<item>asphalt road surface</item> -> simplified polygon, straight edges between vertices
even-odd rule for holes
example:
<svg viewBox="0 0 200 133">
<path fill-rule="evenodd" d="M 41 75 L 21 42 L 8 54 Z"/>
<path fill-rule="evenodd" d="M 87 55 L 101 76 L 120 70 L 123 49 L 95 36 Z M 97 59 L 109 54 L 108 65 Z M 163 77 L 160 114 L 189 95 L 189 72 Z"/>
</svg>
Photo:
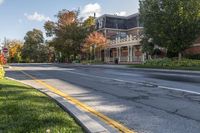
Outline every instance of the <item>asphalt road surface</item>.
<svg viewBox="0 0 200 133">
<path fill-rule="evenodd" d="M 49 64 L 13 64 L 12 66 L 16 67 L 37 78 L 42 80 L 79 100 L 111 118 L 140 133 L 200 133 L 200 74 L 181 73 L 171 72 L 161 72 L 137 70 L 128 70 L 119 69 L 83 67 L 81 66 L 77 67 L 71 66 L 62 66 L 62 67 Z M 7 72 L 7 76 L 13 78 L 20 80 L 30 80 L 25 78 L 21 72 L 8 69 Z"/>
</svg>

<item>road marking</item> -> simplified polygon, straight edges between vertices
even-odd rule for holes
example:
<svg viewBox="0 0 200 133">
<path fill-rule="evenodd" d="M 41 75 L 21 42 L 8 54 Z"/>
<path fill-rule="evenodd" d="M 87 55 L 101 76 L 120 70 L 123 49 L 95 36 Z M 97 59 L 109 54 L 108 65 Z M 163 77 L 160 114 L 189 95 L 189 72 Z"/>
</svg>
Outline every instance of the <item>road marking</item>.
<svg viewBox="0 0 200 133">
<path fill-rule="evenodd" d="M 192 94 L 200 95 L 200 93 L 198 92 L 186 90 L 177 88 L 170 87 L 164 86 L 160 86 L 155 84 L 147 83 L 140 82 L 130 81 L 126 81 L 121 79 L 111 78 L 99 76 L 86 74 L 84 73 L 75 72 L 71 71 L 65 71 L 63 72 L 75 74 L 83 76 L 92 77 L 104 79 L 117 81 L 119 82 L 132 83 L 145 86 L 148 87 L 156 87 L 161 89 L 170 90 L 176 91 L 189 93 Z"/>
<path fill-rule="evenodd" d="M 184 89 L 180 89 L 171 87 L 162 86 L 158 86 L 158 88 L 169 90 L 178 91 L 189 93 L 193 94 L 200 95 L 200 93 L 198 92 L 185 90 Z"/>
<path fill-rule="evenodd" d="M 20 71 L 24 74 L 32 79 L 37 82 L 49 89 L 51 91 L 63 97 L 69 101 L 73 104 L 86 111 L 87 112 L 88 112 L 96 116 L 109 125 L 119 130 L 120 132 L 125 133 L 136 133 L 136 131 L 131 130 L 118 122 L 110 118 L 99 112 L 95 110 L 89 106 L 83 103 L 67 94 L 57 89 L 41 80 L 40 80 L 35 77 L 34 77 L 31 75 L 21 70 L 13 68 L 14 69 L 18 71 Z"/>
<path fill-rule="evenodd" d="M 108 80 L 112 80 L 120 82 L 131 83 L 142 85 L 149 86 L 147 87 L 152 86 L 154 86 L 152 84 L 139 82 L 130 81 L 126 81 L 121 79 L 113 78 L 104 77 L 95 75 L 91 75 L 83 73 L 76 72 L 72 71 L 65 71 L 63 72 L 75 74 L 83 76 L 92 77 L 104 79 Z"/>
</svg>

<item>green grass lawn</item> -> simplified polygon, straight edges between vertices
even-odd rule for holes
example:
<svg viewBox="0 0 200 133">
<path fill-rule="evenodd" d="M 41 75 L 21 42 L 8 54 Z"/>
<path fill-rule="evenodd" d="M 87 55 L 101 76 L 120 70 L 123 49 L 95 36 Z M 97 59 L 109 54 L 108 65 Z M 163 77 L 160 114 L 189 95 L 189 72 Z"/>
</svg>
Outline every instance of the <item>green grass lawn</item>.
<svg viewBox="0 0 200 133">
<path fill-rule="evenodd" d="M 17 82 L 5 79 L 0 79 L 0 133 L 45 133 L 50 131 L 52 133 L 81 133 L 83 132 L 81 127 L 75 123 L 74 119 L 71 117 L 64 111 L 51 99 L 45 95 L 34 89 L 30 87 Z"/>
</svg>

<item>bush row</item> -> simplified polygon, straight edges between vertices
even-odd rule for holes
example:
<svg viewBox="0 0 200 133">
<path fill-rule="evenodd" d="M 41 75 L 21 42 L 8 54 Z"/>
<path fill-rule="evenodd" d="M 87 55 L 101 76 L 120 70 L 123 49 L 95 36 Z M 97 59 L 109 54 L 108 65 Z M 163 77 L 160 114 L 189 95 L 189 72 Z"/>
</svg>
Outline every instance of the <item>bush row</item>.
<svg viewBox="0 0 200 133">
<path fill-rule="evenodd" d="M 185 57 L 189 59 L 193 59 L 200 60 L 200 54 L 196 54 L 194 55 L 186 55 Z"/>
<path fill-rule="evenodd" d="M 145 66 L 160 67 L 173 67 L 171 68 L 176 67 L 200 67 L 200 60 L 183 59 L 182 60 L 172 59 L 166 58 L 164 59 L 160 59 L 150 60 L 144 63 L 143 65 Z"/>
</svg>

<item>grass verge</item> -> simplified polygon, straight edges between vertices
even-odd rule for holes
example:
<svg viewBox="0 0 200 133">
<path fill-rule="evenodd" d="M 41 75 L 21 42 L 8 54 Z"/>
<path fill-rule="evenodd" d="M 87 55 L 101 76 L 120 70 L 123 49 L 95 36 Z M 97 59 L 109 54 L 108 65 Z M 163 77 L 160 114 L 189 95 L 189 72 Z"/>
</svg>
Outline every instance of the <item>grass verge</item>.
<svg viewBox="0 0 200 133">
<path fill-rule="evenodd" d="M 24 132 L 35 133 L 44 133 L 48 132 L 55 133 L 61 132 L 62 133 L 81 133 L 83 132 L 81 127 L 75 123 L 74 119 L 71 117 L 64 111 L 51 99 L 45 95 L 35 89 L 17 82 L 11 80 L 5 79 L 0 79 L 0 132 L 19 133 Z"/>
</svg>

